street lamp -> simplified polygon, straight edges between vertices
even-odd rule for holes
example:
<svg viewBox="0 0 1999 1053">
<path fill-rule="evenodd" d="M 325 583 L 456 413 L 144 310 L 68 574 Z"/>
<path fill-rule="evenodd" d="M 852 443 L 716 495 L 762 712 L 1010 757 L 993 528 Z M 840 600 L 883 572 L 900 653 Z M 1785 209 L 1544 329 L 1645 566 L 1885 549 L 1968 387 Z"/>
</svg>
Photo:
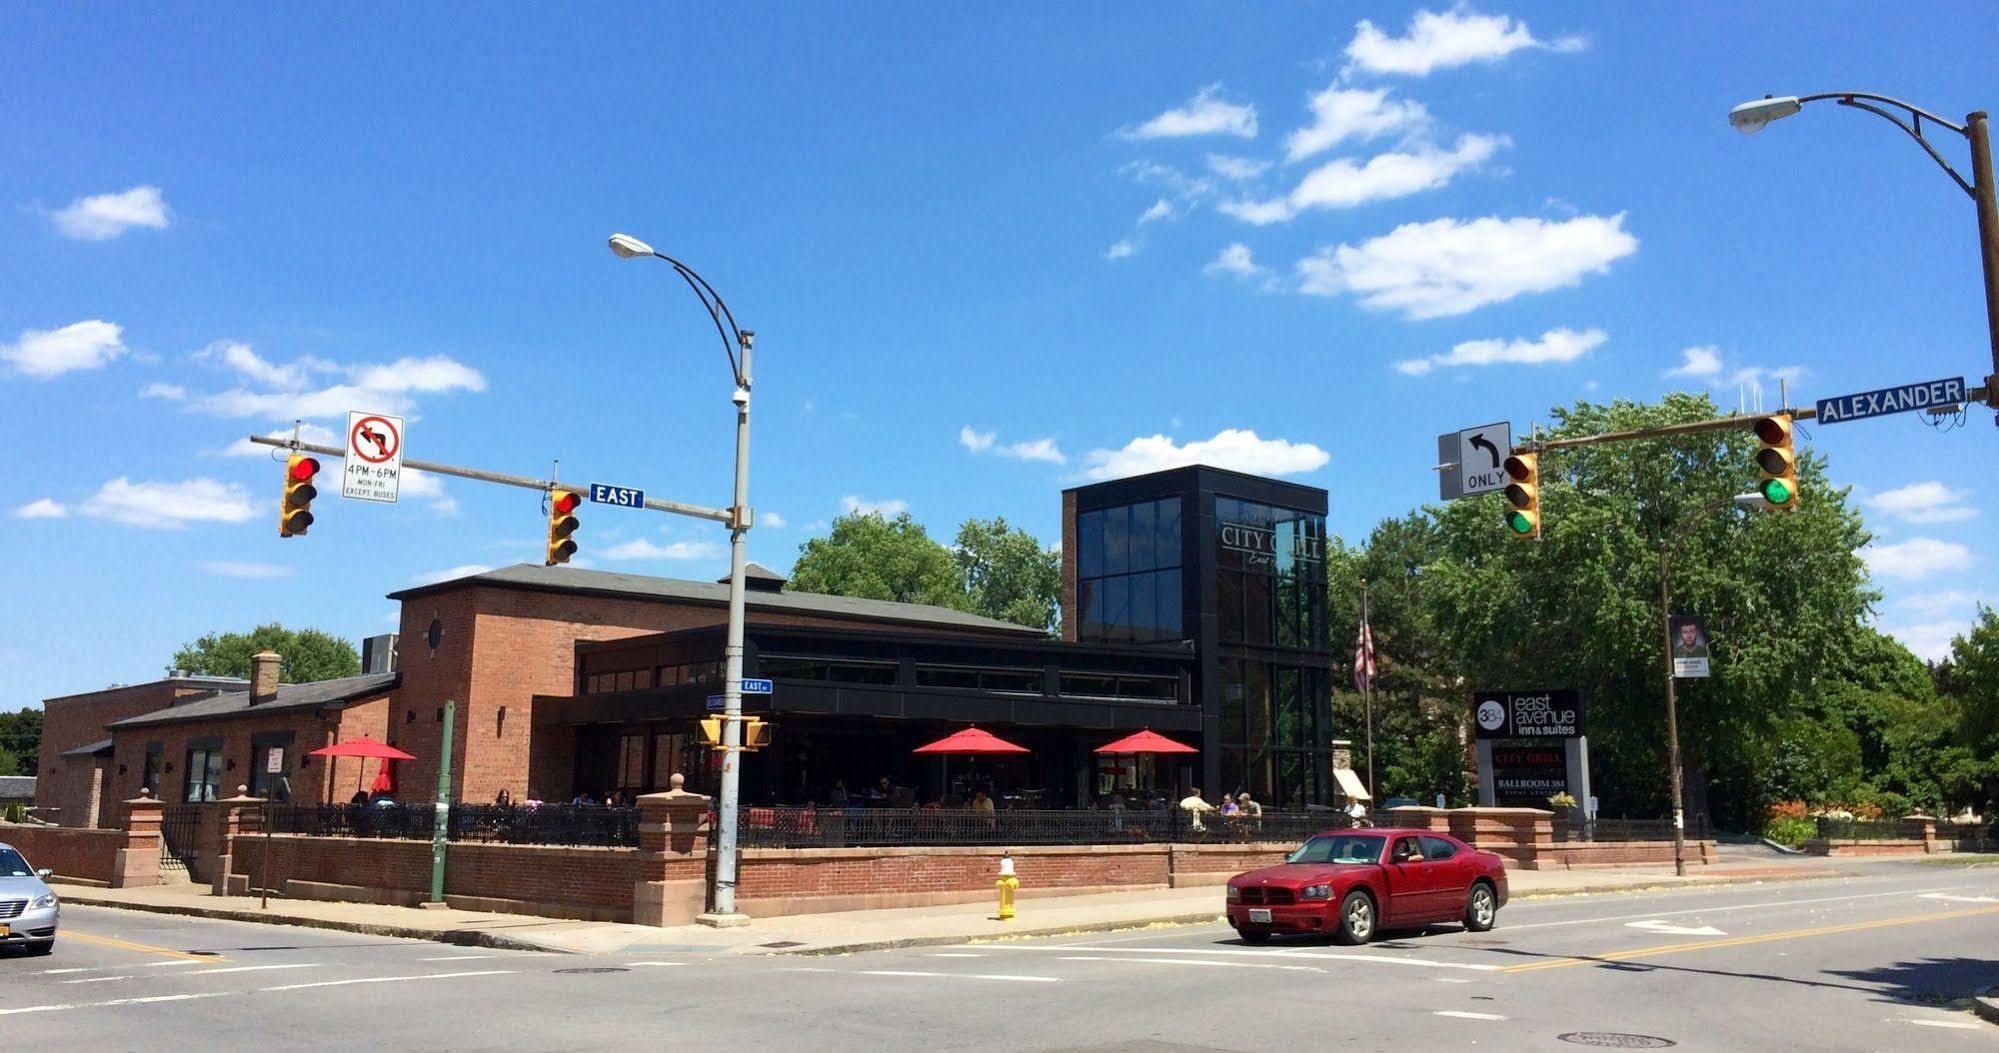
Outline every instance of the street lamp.
<svg viewBox="0 0 1999 1053">
<path fill-rule="evenodd" d="M 717 858 L 711 909 L 697 920 L 716 926 L 746 925 L 749 917 L 736 911 L 737 845 L 742 727 L 742 662 L 744 647 L 746 539 L 753 517 L 747 505 L 751 355 L 755 333 L 739 327 L 723 300 L 707 282 L 682 262 L 653 250 L 646 242 L 619 232 L 609 237 L 609 248 L 622 259 L 657 258 L 670 264 L 704 305 L 722 338 L 734 382 L 732 401 L 736 408 L 734 495 L 730 510 L 731 558 L 725 655 L 723 762 L 717 806 Z"/>
<path fill-rule="evenodd" d="M 1996 188 L 1987 115 L 1983 110 L 1969 113 L 1961 125 L 1897 99 L 1869 93 L 1837 92 L 1802 96 L 1767 97 L 1739 104 L 1729 112 L 1730 124 L 1745 134 L 1756 134 L 1771 122 L 1798 113 L 1805 104 L 1830 99 L 1842 106 L 1869 112 L 1888 120 L 1914 139 L 1954 182 L 1972 198 L 1977 218 L 1993 372 L 1984 381 L 1986 404 L 1999 411 L 1999 192 Z M 1973 177 L 1968 182 L 1938 151 L 1925 135 L 1925 123 L 1957 132 L 1969 142 Z"/>
</svg>

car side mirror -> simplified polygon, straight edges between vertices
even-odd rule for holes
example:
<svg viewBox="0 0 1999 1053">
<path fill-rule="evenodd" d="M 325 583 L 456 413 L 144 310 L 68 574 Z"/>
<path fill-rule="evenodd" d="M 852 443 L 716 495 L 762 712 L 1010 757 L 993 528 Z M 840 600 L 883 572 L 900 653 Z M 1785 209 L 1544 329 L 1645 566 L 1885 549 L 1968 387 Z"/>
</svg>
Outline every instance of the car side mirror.
<svg viewBox="0 0 1999 1053">
<path fill-rule="evenodd" d="M 54 877 L 54 872 L 50 869 L 44 868 L 36 871 L 36 877 L 41 880 L 46 882 Z"/>
</svg>

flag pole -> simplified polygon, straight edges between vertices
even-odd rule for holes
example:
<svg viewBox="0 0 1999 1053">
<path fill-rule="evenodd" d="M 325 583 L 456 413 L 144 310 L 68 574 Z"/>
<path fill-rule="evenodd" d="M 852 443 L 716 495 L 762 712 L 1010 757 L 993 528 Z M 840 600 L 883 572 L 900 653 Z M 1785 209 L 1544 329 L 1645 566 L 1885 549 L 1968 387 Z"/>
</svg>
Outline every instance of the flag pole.
<svg viewBox="0 0 1999 1053">
<path fill-rule="evenodd" d="M 1372 689 L 1373 671 L 1370 667 L 1363 679 L 1363 691 L 1367 756 L 1367 787 L 1370 798 L 1370 808 L 1376 805 L 1375 769 L 1373 752 L 1374 748 L 1374 735 L 1372 705 Z M 1369 588 L 1366 579 L 1362 579 L 1363 593 L 1362 618 L 1362 636 L 1367 653 L 1366 658 L 1368 665 L 1372 665 L 1372 642 L 1371 638 Z"/>
</svg>

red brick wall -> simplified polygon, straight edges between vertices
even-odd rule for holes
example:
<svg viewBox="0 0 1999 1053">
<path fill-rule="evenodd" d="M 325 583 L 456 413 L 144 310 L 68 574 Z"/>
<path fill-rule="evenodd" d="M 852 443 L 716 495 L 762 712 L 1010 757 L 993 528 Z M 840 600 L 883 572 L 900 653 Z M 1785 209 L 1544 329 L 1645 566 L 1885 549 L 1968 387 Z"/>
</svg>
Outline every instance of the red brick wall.
<svg viewBox="0 0 1999 1053">
<path fill-rule="evenodd" d="M 962 902 L 993 893 L 1003 851 L 997 848 L 912 848 L 757 849 L 743 851 L 738 888 L 739 906 L 747 913 L 763 916 L 793 913 Z M 1163 887 L 1169 884 L 1167 845 L 1134 846 L 1032 847 L 1015 849 L 1012 853 L 1023 896 L 1061 889 L 1089 890 L 1129 887 Z"/>
<path fill-rule="evenodd" d="M 68 826 L 80 826 L 86 816 L 91 758 L 63 759 L 61 753 L 110 737 L 104 726 L 114 721 L 164 708 L 174 701 L 211 690 L 180 681 L 166 680 L 44 700 L 44 723 L 38 763 L 37 806 L 62 808 L 59 821 Z M 100 822 L 111 823 L 110 809 L 106 808 Z"/>
<path fill-rule="evenodd" d="M 1078 625 L 1076 609 L 1078 585 L 1078 546 L 1075 493 L 1064 492 L 1061 501 L 1061 639 L 1074 643 L 1077 639 Z"/>
<path fill-rule="evenodd" d="M 114 880 L 118 850 L 126 847 L 127 835 L 123 830 L 93 830 L 44 827 L 25 824 L 0 823 L 0 842 L 10 844 L 20 851 L 32 867 L 52 869 L 58 877 L 110 884 Z"/>
<path fill-rule="evenodd" d="M 446 897 L 475 897 L 544 906 L 554 916 L 568 916 L 580 908 L 630 916 L 634 884 L 641 879 L 643 864 L 636 849 L 453 843 L 446 852 Z M 274 835 L 270 840 L 270 875 L 279 890 L 287 880 L 353 885 L 427 895 L 431 878 L 431 847 L 429 842 Z M 250 887 L 264 888 L 263 838 L 244 835 L 233 840 L 231 873 L 248 876 Z"/>
<path fill-rule="evenodd" d="M 143 782 L 146 748 L 149 743 L 161 743 L 164 763 L 173 767 L 161 777 L 158 798 L 171 804 L 184 799 L 188 741 L 221 737 L 225 765 L 217 797 L 235 796 L 238 786 L 248 786 L 262 758 L 252 756 L 252 736 L 268 732 L 292 732 L 294 737 L 286 761 L 295 803 L 307 804 L 346 800 L 353 791 L 358 765 L 353 759 L 329 763 L 326 759 L 306 757 L 308 751 L 365 733 L 378 735 L 389 700 L 385 697 L 359 703 L 343 712 L 323 716 L 311 710 L 258 715 L 253 711 L 224 719 L 122 729 L 114 735 L 114 754 L 106 800 L 121 801 L 137 797 Z M 372 781 L 378 762 L 366 761 L 363 776 Z"/>
</svg>

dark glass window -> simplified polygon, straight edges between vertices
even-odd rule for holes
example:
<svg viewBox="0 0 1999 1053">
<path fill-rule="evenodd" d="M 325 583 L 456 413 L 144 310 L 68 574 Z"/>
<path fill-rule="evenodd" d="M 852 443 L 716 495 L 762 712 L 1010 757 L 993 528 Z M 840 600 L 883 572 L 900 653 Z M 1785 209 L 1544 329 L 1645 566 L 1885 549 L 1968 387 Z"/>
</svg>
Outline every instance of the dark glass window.
<svg viewBox="0 0 1999 1053">
<path fill-rule="evenodd" d="M 157 744 L 152 744 L 147 747 L 145 757 L 142 784 L 157 800 L 160 786 L 161 771 L 163 764 L 163 756 L 162 747 Z"/>
<path fill-rule="evenodd" d="M 1117 695 L 1122 698 L 1143 699 L 1159 701 L 1178 701 L 1179 678 L 1163 677 L 1143 677 L 1119 676 L 1117 683 Z"/>
<path fill-rule="evenodd" d="M 881 685 L 893 685 L 897 678 L 898 666 L 893 663 L 840 663 L 827 663 L 825 679 L 838 683 Z"/>
<path fill-rule="evenodd" d="M 1156 502 L 1144 502 L 1131 506 L 1129 542 L 1129 569 L 1134 572 L 1153 570 L 1157 564 L 1155 557 L 1157 543 L 1156 532 Z"/>
<path fill-rule="evenodd" d="M 1131 590 L 1130 576 L 1124 575 L 1105 579 L 1098 584 L 1104 596 L 1104 631 L 1106 639 L 1115 642 L 1124 642 L 1132 639 L 1131 608 L 1130 604 Z"/>
<path fill-rule="evenodd" d="M 1180 566 L 1182 562 L 1181 502 L 1177 497 L 1164 499 L 1158 502 L 1155 555 L 1157 566 L 1163 568 Z"/>
<path fill-rule="evenodd" d="M 1094 578 L 1104 573 L 1104 511 L 1084 512 L 1079 518 L 1079 578 Z"/>
<path fill-rule="evenodd" d="M 979 686 L 979 675 L 976 669 L 960 667 L 936 667 L 919 665 L 915 672 L 917 686 L 975 689 Z"/>
<path fill-rule="evenodd" d="M 184 790 L 184 802 L 207 802 L 216 800 L 223 767 L 223 758 L 219 749 L 192 749 L 187 751 Z"/>
<path fill-rule="evenodd" d="M 1084 580 L 1079 583 L 1079 603 L 1082 613 L 1078 639 L 1089 643 L 1105 640 L 1103 593 L 1100 579 Z"/>
<path fill-rule="evenodd" d="M 1130 508 L 1127 506 L 1104 510 L 1104 558 L 1103 573 L 1108 574 L 1122 574 L 1130 571 Z"/>
<path fill-rule="evenodd" d="M 1065 696 L 1106 697 L 1116 697 L 1118 693 L 1116 676 L 1110 675 L 1086 674 L 1063 672 L 1060 677 L 1060 693 Z"/>
<path fill-rule="evenodd" d="M 1156 580 L 1158 575 L 1154 573 L 1131 574 L 1130 621 L 1132 628 L 1131 636 L 1134 641 L 1143 642 L 1159 639 Z"/>
<path fill-rule="evenodd" d="M 1180 638 L 1183 623 L 1180 564 L 1182 539 L 1180 500 L 1176 497 L 1089 512 L 1079 515 L 1078 609 L 1078 639 L 1087 642 L 1142 642 Z M 1101 537 L 1101 554 L 1095 550 Z"/>
<path fill-rule="evenodd" d="M 1042 672 L 1038 670 L 981 670 L 979 678 L 982 690 L 1018 693 L 1040 694 L 1042 690 Z"/>
<path fill-rule="evenodd" d="M 1159 571 L 1155 576 L 1158 616 L 1158 639 L 1178 639 L 1182 637 L 1183 610 L 1182 577 L 1180 569 Z"/>
</svg>

